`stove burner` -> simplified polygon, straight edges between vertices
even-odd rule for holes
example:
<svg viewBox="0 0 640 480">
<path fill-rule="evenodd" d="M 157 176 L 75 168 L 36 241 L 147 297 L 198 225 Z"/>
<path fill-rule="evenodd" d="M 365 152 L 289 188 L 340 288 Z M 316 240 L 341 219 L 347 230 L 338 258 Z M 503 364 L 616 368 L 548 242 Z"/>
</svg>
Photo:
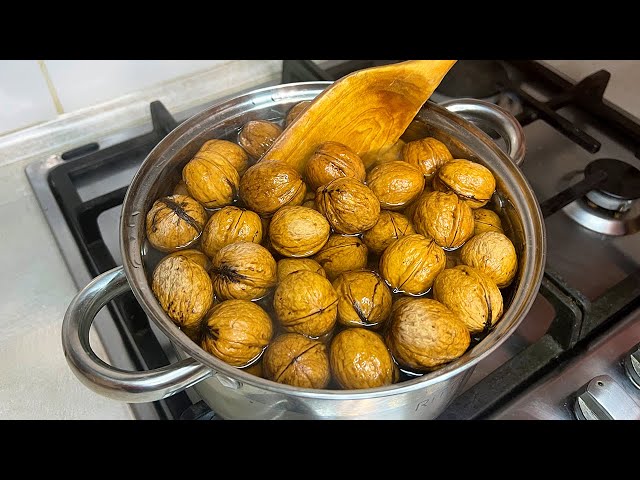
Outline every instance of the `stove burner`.
<svg viewBox="0 0 640 480">
<path fill-rule="evenodd" d="M 494 96 L 500 93 L 503 87 L 509 83 L 509 77 L 505 68 L 498 61 L 490 60 L 459 60 L 454 65 L 438 86 L 436 91 L 441 94 L 453 98 L 469 97 L 483 99 Z"/>
</svg>

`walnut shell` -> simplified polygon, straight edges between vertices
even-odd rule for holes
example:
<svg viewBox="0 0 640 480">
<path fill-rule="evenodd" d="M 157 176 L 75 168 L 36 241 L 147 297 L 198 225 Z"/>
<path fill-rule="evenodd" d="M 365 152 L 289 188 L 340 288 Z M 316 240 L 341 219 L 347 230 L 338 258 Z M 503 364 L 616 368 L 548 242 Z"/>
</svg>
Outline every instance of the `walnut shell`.
<svg viewBox="0 0 640 480">
<path fill-rule="evenodd" d="M 417 232 L 431 237 L 442 247 L 448 249 L 456 249 L 463 245 L 467 240 L 473 236 L 474 228 L 474 221 L 473 212 L 466 202 L 461 199 L 453 192 L 441 192 L 435 191 L 422 196 L 416 206 L 413 216 L 414 226 Z"/>
<path fill-rule="evenodd" d="M 279 209 L 272 217 L 269 229 L 270 245 L 280 254 L 289 257 L 308 257 L 318 252 L 326 244 L 331 232 L 331 228 L 325 217 L 316 210 L 300 206 L 287 206 Z"/>
<path fill-rule="evenodd" d="M 320 341 L 311 339 L 298 333 L 284 333 L 275 338 L 266 349 L 263 356 L 263 370 L 265 378 L 280 383 L 299 387 L 321 389 L 328 385 L 331 377 L 329 358 L 325 344 Z"/>
<path fill-rule="evenodd" d="M 316 261 L 320 264 L 326 273 L 327 278 L 332 281 L 340 274 L 346 271 L 362 269 L 366 267 L 368 259 L 368 249 L 364 243 L 357 236 L 344 236 L 337 234 L 331 234 L 327 242 L 313 258 Z"/>
<path fill-rule="evenodd" d="M 251 120 L 244 125 L 238 135 L 238 144 L 252 157 L 257 160 L 261 158 L 274 142 L 277 137 L 282 133 L 283 129 L 277 124 L 273 122 L 265 120 Z"/>
<path fill-rule="evenodd" d="M 177 183 L 172 192 L 173 195 L 183 195 L 190 196 L 190 195 L 185 182 L 181 178 L 180 181 Z"/>
<path fill-rule="evenodd" d="M 421 298 L 407 301 L 393 309 L 388 329 L 385 336 L 386 343 L 398 364 L 402 367 L 415 372 L 427 372 L 452 361 L 460 357 L 469 347 L 471 338 L 468 329 L 459 317 L 443 304 L 433 299 Z"/>
<path fill-rule="evenodd" d="M 439 168 L 449 161 L 453 160 L 453 156 L 446 145 L 440 141 L 432 137 L 427 137 L 421 139 L 410 141 L 403 147 L 402 156 L 404 161 L 419 168 L 427 181 L 431 180 Z"/>
<path fill-rule="evenodd" d="M 273 326 L 272 321 L 267 312 L 258 305 L 248 300 L 235 299 L 223 301 L 212 308 L 203 321 L 201 347 L 209 353 L 229 364 L 236 367 L 246 367 L 258 359 L 269 343 L 273 335 Z"/>
<path fill-rule="evenodd" d="M 333 281 L 333 286 L 338 295 L 338 322 L 349 327 L 367 327 L 375 330 L 381 327 L 390 315 L 392 300 L 392 294 L 382 278 L 375 271 L 365 270 L 344 272 Z"/>
<path fill-rule="evenodd" d="M 380 259 L 380 274 L 395 293 L 406 293 L 410 295 L 421 295 L 429 291 L 437 275 L 445 268 L 446 258 L 444 250 L 431 238 L 418 234 L 413 234 L 402 237 L 390 245 L 383 253 Z"/>
<path fill-rule="evenodd" d="M 210 156 L 197 154 L 183 167 L 182 177 L 191 196 L 208 208 L 217 208 L 232 204 L 238 192 L 240 176 L 235 167 L 221 156 Z"/>
<path fill-rule="evenodd" d="M 175 324 L 183 330 L 189 336 L 194 338 L 202 319 L 213 303 L 213 292 L 212 283 L 206 270 L 199 264 L 190 260 L 186 256 L 180 255 L 175 256 L 169 255 L 161 260 L 153 270 L 151 285 L 152 291 L 163 309 Z"/>
<path fill-rule="evenodd" d="M 238 242 L 222 247 L 213 257 L 212 262 L 211 275 L 214 291 L 219 298 L 224 300 L 231 299 L 244 299 L 249 300 L 262 298 L 276 282 L 276 261 L 266 248 L 258 244 L 250 242 Z"/>
<path fill-rule="evenodd" d="M 200 203 L 188 196 L 180 195 L 171 195 L 156 200 L 148 212 L 146 218 L 146 229 L 147 239 L 152 246 L 161 252 L 172 252 L 189 246 L 195 243 L 201 235 L 207 219 L 207 213 Z"/>
<path fill-rule="evenodd" d="M 336 179 L 316 190 L 316 204 L 319 212 L 325 216 L 334 230 L 338 233 L 347 234 L 354 234 L 361 233 L 373 227 L 377 221 L 380 213 L 380 202 L 371 189 L 362 183 L 352 178 L 345 177 Z"/>
<path fill-rule="evenodd" d="M 211 268 L 212 264 L 210 258 L 204 253 L 200 250 L 194 248 L 192 249 L 181 250 L 167 255 L 169 257 L 182 256 L 198 264 L 204 268 L 208 272 Z"/>
<path fill-rule="evenodd" d="M 404 161 L 391 161 L 375 166 L 367 175 L 367 184 L 374 193 L 380 202 L 380 208 L 390 210 L 400 210 L 414 200 L 422 193 L 425 183 L 424 176 L 418 168 Z"/>
<path fill-rule="evenodd" d="M 500 233 L 504 233 L 501 220 L 498 214 L 492 210 L 484 208 L 478 208 L 473 210 L 474 218 L 474 235 L 488 231 L 495 231 Z"/>
<path fill-rule="evenodd" d="M 328 141 L 319 145 L 311 155 L 307 161 L 305 168 L 305 176 L 310 188 L 315 191 L 320 187 L 327 184 L 333 180 L 345 177 L 354 178 L 360 182 L 364 182 L 366 175 L 365 167 L 361 159 L 358 154 L 345 145 L 337 142 Z"/>
<path fill-rule="evenodd" d="M 392 161 L 403 160 L 402 153 L 406 142 L 400 139 L 392 144 L 382 148 L 373 155 L 368 157 L 369 164 L 365 167 L 372 168 L 377 165 L 388 162 Z"/>
<path fill-rule="evenodd" d="M 213 257 L 221 248 L 227 245 L 238 242 L 246 242 L 261 243 L 263 237 L 262 220 L 255 212 L 233 206 L 227 206 L 214 212 L 209 219 L 206 224 L 203 231 L 201 241 L 201 248 L 209 257 Z"/>
<path fill-rule="evenodd" d="M 298 270 L 308 270 L 319 274 L 326 278 L 326 273 L 320 264 L 315 260 L 308 258 L 283 258 L 277 261 L 277 282 L 280 283 L 284 277 Z"/>
<path fill-rule="evenodd" d="M 319 274 L 306 270 L 300 270 L 287 275 L 278 286 L 274 292 L 273 305 L 278 319 L 284 331 L 299 333 L 309 337 L 316 338 L 326 334 L 332 330 L 337 320 L 337 306 L 338 298 L 334 288 L 326 278 Z"/>
<path fill-rule="evenodd" d="M 514 246 L 510 239 L 504 234 L 497 232 L 484 232 L 472 237 L 462 248 L 460 254 L 462 262 L 466 265 L 476 268 L 493 280 L 499 288 L 504 288 L 508 286 L 515 277 L 518 267 L 518 260 L 516 251 Z"/>
<path fill-rule="evenodd" d="M 210 157 L 220 156 L 229 162 L 238 172 L 241 177 L 249 166 L 250 160 L 246 151 L 239 145 L 228 140 L 220 139 L 213 139 L 205 142 L 196 155 Z"/>
<path fill-rule="evenodd" d="M 272 215 L 280 208 L 287 205 L 293 206 L 300 205 L 304 200 L 307 189 L 299 173 L 292 167 L 286 163 L 274 160 L 260 162 L 250 167 L 245 173 L 240 181 L 240 198 L 249 208 L 265 218 Z"/>
<path fill-rule="evenodd" d="M 289 110 L 285 118 L 285 125 L 287 126 L 291 124 L 306 108 L 312 101 L 302 101 L 297 103 L 292 107 Z"/>
<path fill-rule="evenodd" d="M 330 362 L 333 375 L 339 385 L 345 389 L 359 389 L 380 387 L 392 384 L 394 380 L 394 373 L 395 365 L 392 357 L 386 346 L 382 336 L 375 332 L 361 328 L 348 328 L 336 334 L 330 345 Z"/>
<path fill-rule="evenodd" d="M 486 167 L 476 162 L 464 159 L 454 159 L 441 167 L 436 174 L 437 182 L 433 183 L 434 189 L 444 191 L 450 190 L 454 192 L 468 204 L 472 208 L 479 208 L 485 206 L 491 198 L 496 188 L 496 183 L 495 178 L 490 170 Z"/>
<path fill-rule="evenodd" d="M 384 210 L 380 213 L 379 219 L 376 224 L 362 235 L 362 240 L 372 253 L 379 255 L 392 243 L 399 238 L 408 235 L 416 233 L 411 223 L 407 217 L 401 213 Z"/>
<path fill-rule="evenodd" d="M 495 282 L 475 268 L 464 265 L 460 265 L 453 268 L 446 269 L 436 277 L 433 287 L 433 297 L 445 305 L 463 321 L 471 334 L 476 334 L 490 330 L 501 318 L 503 311 L 503 297 Z"/>
</svg>

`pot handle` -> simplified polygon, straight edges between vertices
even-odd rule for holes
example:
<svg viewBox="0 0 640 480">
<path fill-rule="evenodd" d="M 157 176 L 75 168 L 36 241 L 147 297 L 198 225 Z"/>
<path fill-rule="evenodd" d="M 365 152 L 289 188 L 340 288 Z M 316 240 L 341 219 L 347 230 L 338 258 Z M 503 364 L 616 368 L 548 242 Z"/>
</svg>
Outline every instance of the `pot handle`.
<svg viewBox="0 0 640 480">
<path fill-rule="evenodd" d="M 502 138 L 506 142 L 508 154 L 515 164 L 519 166 L 523 163 L 525 155 L 525 140 L 524 131 L 521 125 L 513 115 L 505 109 L 493 103 L 483 100 L 466 98 L 451 100 L 440 103 L 441 106 L 469 121 L 480 126 L 486 126 L 496 131 Z"/>
<path fill-rule="evenodd" d="M 123 267 L 120 266 L 99 275 L 83 288 L 72 300 L 65 314 L 62 326 L 62 345 L 66 359 L 73 372 L 85 386 L 102 395 L 112 399 L 129 403 L 141 403 L 157 401 L 179 392 L 212 375 L 212 370 L 190 358 L 156 369 L 140 372 L 125 371 L 109 365 L 101 360 L 92 350 L 89 340 L 90 328 L 96 315 L 109 301 L 130 289 Z"/>
</svg>

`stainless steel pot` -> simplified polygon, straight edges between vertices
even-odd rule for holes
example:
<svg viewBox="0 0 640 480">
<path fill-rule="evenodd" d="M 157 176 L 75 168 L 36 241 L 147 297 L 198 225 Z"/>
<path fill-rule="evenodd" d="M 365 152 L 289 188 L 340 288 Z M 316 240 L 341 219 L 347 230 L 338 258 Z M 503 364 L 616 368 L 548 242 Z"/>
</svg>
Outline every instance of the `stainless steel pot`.
<svg viewBox="0 0 640 480">
<path fill-rule="evenodd" d="M 121 214 L 120 241 L 123 265 L 97 277 L 76 295 L 68 308 L 62 325 L 62 343 L 68 363 L 77 377 L 89 388 L 107 397 L 129 403 L 156 401 L 193 386 L 199 395 L 221 418 L 229 419 L 430 419 L 438 416 L 461 390 L 478 362 L 495 350 L 518 326 L 529 310 L 537 294 L 543 274 L 546 250 L 544 224 L 539 206 L 529 185 L 517 166 L 524 158 L 524 137 L 522 129 L 513 116 L 493 104 L 476 100 L 458 100 L 442 106 L 427 101 L 403 138 L 410 139 L 431 135 L 446 143 L 456 158 L 468 158 L 490 167 L 497 180 L 497 192 L 492 200 L 494 207 L 500 211 L 518 252 L 519 266 L 517 277 L 506 296 L 504 316 L 493 331 L 461 357 L 436 371 L 391 386 L 362 390 L 319 390 L 298 388 L 269 381 L 230 366 L 201 349 L 176 327 L 157 302 L 150 288 L 146 259 L 145 215 L 154 200 L 169 193 L 179 179 L 182 167 L 206 140 L 213 138 L 234 138 L 241 127 L 251 119 L 281 119 L 295 103 L 316 98 L 331 82 L 305 82 L 264 88 L 218 104 L 184 122 L 159 143 L 144 161 L 128 189 Z M 173 343 L 181 361 L 152 371 L 130 372 L 117 369 L 99 359 L 89 345 L 89 329 L 97 312 L 112 299 L 128 290 L 132 291 L 149 317 Z M 490 137 L 475 125 L 497 132 L 505 141 L 509 155 L 505 154 Z"/>
</svg>

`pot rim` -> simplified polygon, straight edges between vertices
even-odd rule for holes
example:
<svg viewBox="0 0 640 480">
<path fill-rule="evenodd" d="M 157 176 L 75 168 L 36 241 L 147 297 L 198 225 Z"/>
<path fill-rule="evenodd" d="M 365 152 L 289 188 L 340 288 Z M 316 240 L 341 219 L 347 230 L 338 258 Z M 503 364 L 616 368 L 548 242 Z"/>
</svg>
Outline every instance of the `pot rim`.
<svg viewBox="0 0 640 480">
<path fill-rule="evenodd" d="M 509 306 L 494 329 L 476 345 L 457 359 L 429 373 L 388 386 L 357 390 L 317 389 L 295 387 L 262 378 L 232 366 L 203 350 L 181 331 L 162 309 L 151 291 L 142 256 L 146 245 L 143 241 L 146 213 L 141 207 L 153 182 L 152 177 L 198 134 L 202 132 L 207 125 L 275 101 L 301 101 L 300 95 L 313 98 L 323 91 L 332 81 L 288 83 L 257 89 L 216 104 L 186 120 L 161 140 L 145 159 L 136 173 L 125 195 L 120 222 L 120 246 L 125 274 L 134 295 L 148 316 L 181 352 L 210 368 L 215 374 L 230 377 L 240 382 L 270 391 L 302 397 L 349 400 L 383 397 L 421 389 L 456 376 L 473 367 L 497 348 L 515 331 L 530 309 L 536 297 L 543 277 L 546 254 L 545 226 L 540 208 L 532 189 L 521 171 L 487 134 L 471 123 L 431 101 L 425 103 L 418 116 L 430 111 L 439 116 L 454 129 L 464 129 L 480 140 L 487 149 L 499 159 L 507 176 L 500 176 L 514 187 L 510 198 L 522 222 L 525 237 L 524 256 L 520 263 L 522 270 L 520 281 Z"/>
</svg>

